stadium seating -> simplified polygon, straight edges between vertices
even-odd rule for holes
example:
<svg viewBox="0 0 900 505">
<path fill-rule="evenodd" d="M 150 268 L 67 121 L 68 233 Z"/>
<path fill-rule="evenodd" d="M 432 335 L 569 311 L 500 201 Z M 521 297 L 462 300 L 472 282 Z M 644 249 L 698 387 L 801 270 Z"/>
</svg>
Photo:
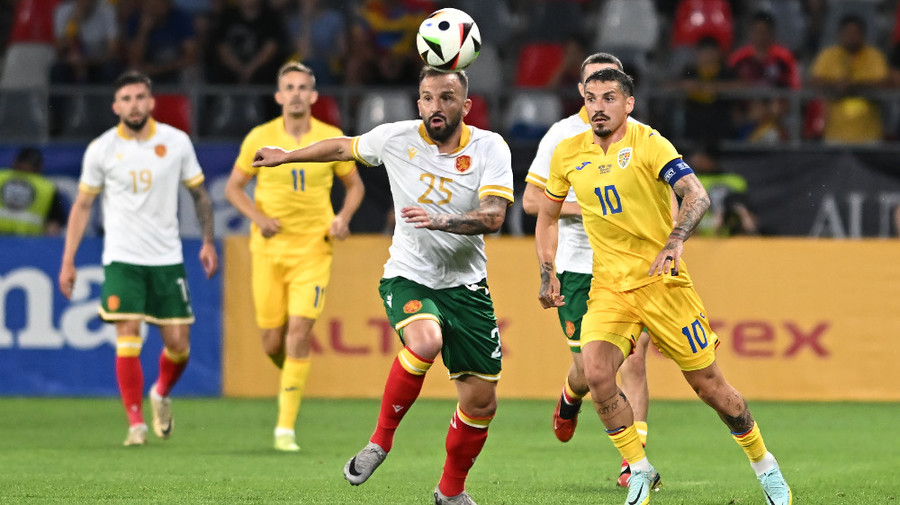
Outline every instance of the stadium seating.
<svg viewBox="0 0 900 505">
<path fill-rule="evenodd" d="M 504 83 L 503 62 L 496 47 L 491 44 L 486 44 L 481 47 L 478 57 L 472 65 L 465 70 L 469 78 L 469 88 L 470 92 L 481 93 L 496 93 L 501 91 Z"/>
<path fill-rule="evenodd" d="M 747 13 L 751 15 L 757 11 L 765 11 L 770 13 L 775 21 L 775 37 L 779 44 L 783 45 L 795 52 L 801 51 L 805 42 L 807 18 L 800 0 L 761 0 L 757 5 L 755 11 Z"/>
<path fill-rule="evenodd" d="M 505 120 L 505 126 L 511 138 L 515 140 L 535 140 L 540 139 L 553 123 L 562 117 L 562 103 L 560 99 L 555 93 L 540 91 L 521 91 L 514 93 L 507 107 L 507 114 Z"/>
<path fill-rule="evenodd" d="M 55 51 L 52 45 L 41 42 L 15 42 L 8 47 L 0 75 L 0 88 L 7 89 L 21 89 L 46 88 L 49 83 L 49 70 L 55 59 Z"/>
<path fill-rule="evenodd" d="M 472 104 L 469 112 L 465 119 L 466 123 L 479 128 L 488 130 L 491 128 L 490 111 L 489 103 L 484 96 L 470 93 L 469 98 L 472 102 Z"/>
<path fill-rule="evenodd" d="M 312 115 L 316 118 L 324 122 L 340 128 L 342 124 L 340 107 L 334 96 L 319 94 L 318 99 L 312 106 Z"/>
<path fill-rule="evenodd" d="M 532 42 L 524 45 L 521 49 L 517 63 L 515 85 L 519 87 L 530 88 L 541 88 L 546 86 L 550 78 L 564 57 L 564 48 L 562 43 L 554 42 Z"/>
<path fill-rule="evenodd" d="M 651 0 L 608 0 L 599 11 L 597 22 L 597 35 L 593 46 L 617 54 L 614 48 L 626 48 L 648 52 L 655 48 L 657 40 L 659 20 L 656 10 Z"/>
<path fill-rule="evenodd" d="M 189 134 L 193 132 L 193 117 L 190 99 L 186 96 L 181 94 L 155 94 L 155 101 L 154 118 L 163 123 L 165 123 L 177 128 Z"/>
<path fill-rule="evenodd" d="M 414 106 L 414 99 L 408 93 L 401 91 L 368 92 L 362 99 L 358 108 L 356 133 L 360 134 L 367 132 L 380 124 L 402 120 L 415 119 L 417 115 Z"/>
<path fill-rule="evenodd" d="M 726 53 L 731 50 L 734 38 L 733 16 L 729 3 L 725 0 L 681 0 L 676 9 L 672 37 L 672 46 L 695 45 L 702 37 L 712 37 L 718 40 L 723 49 Z"/>
</svg>

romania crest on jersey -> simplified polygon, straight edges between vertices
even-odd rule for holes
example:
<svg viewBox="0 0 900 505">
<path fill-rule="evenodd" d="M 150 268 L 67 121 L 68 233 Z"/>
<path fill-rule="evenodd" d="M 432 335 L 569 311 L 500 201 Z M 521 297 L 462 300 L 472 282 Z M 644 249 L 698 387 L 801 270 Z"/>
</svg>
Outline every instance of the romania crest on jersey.
<svg viewBox="0 0 900 505">
<path fill-rule="evenodd" d="M 620 150 L 618 154 L 618 166 L 622 169 L 626 168 L 630 162 L 632 155 L 632 147 L 627 147 Z"/>
<path fill-rule="evenodd" d="M 422 303 L 418 300 L 411 300 L 404 305 L 403 309 L 405 313 L 410 314 L 414 313 L 418 311 L 422 308 Z"/>
<path fill-rule="evenodd" d="M 456 169 L 460 172 L 464 172 L 471 167 L 471 157 L 467 155 L 463 155 L 456 158 Z"/>
</svg>

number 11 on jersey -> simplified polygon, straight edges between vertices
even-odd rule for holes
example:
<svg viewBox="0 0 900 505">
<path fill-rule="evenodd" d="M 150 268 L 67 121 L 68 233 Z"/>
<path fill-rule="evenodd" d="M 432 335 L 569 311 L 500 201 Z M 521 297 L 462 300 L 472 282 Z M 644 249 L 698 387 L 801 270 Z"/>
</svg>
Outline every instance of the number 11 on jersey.
<svg viewBox="0 0 900 505">
<path fill-rule="evenodd" d="M 305 191 L 305 169 L 296 169 L 291 171 L 293 179 L 293 183 L 294 191 Z M 299 190 L 298 187 L 298 182 L 299 184 Z"/>
</svg>

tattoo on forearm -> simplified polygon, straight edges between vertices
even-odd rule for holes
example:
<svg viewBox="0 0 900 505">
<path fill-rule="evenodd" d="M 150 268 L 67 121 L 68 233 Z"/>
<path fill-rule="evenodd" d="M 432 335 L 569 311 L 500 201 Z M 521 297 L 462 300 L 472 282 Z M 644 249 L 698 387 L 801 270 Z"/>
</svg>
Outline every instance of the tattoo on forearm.
<svg viewBox="0 0 900 505">
<path fill-rule="evenodd" d="M 435 229 L 463 235 L 474 235 L 495 232 L 504 222 L 507 205 L 507 200 L 494 196 L 487 196 L 482 200 L 478 209 L 461 215 L 457 214 L 429 214 Z"/>
<path fill-rule="evenodd" d="M 542 285 L 547 285 L 549 282 L 554 269 L 553 267 L 553 263 L 549 261 L 541 262 L 541 273 L 540 271 Z"/>
<path fill-rule="evenodd" d="M 210 241 L 214 240 L 214 218 L 212 202 L 202 183 L 190 189 L 190 193 L 193 198 L 197 218 L 200 224 L 204 240 Z"/>
</svg>

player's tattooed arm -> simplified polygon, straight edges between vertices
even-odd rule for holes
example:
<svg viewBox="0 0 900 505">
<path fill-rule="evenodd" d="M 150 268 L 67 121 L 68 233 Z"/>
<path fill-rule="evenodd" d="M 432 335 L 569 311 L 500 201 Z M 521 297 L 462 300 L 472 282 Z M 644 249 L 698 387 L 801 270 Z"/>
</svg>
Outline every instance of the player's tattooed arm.
<svg viewBox="0 0 900 505">
<path fill-rule="evenodd" d="M 194 202 L 196 215 L 201 227 L 204 242 L 212 242 L 214 239 L 214 222 L 213 205 L 204 184 L 201 183 L 188 188 Z"/>
<path fill-rule="evenodd" d="M 498 232 L 503 223 L 509 201 L 499 196 L 487 195 L 480 200 L 478 209 L 464 214 L 445 214 L 431 213 L 420 207 L 406 207 L 401 210 L 401 217 L 408 223 L 414 224 L 418 228 L 423 228 L 464 235 L 473 235 Z"/>
<path fill-rule="evenodd" d="M 710 204 L 709 196 L 699 180 L 694 174 L 689 174 L 677 181 L 673 187 L 677 195 L 683 200 L 675 221 L 676 225 L 671 235 L 679 238 L 683 241 L 687 239 L 699 223 L 701 219 L 708 209 Z"/>
<path fill-rule="evenodd" d="M 683 200 L 675 220 L 675 227 L 668 237 L 665 245 L 651 265 L 648 275 L 652 276 L 665 273 L 671 268 L 672 275 L 678 275 L 680 259 L 683 253 L 683 244 L 694 230 L 709 207 L 710 203 L 709 196 L 697 177 L 692 172 L 678 180 L 673 187 L 676 194 Z"/>
</svg>

